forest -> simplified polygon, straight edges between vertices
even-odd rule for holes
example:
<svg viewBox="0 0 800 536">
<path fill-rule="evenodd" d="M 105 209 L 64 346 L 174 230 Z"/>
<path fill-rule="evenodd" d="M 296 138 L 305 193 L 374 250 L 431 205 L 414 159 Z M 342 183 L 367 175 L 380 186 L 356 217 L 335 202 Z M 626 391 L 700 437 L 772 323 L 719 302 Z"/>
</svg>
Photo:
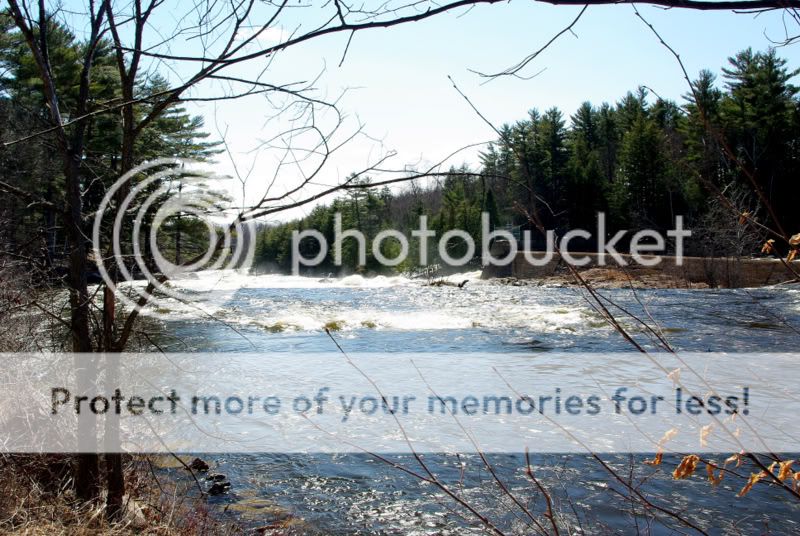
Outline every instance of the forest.
<svg viewBox="0 0 800 536">
<path fill-rule="evenodd" d="M 0 138 L 10 143 L 0 145 L 0 182 L 5 190 L 18 193 L 0 198 L 1 237 L 5 252 L 25 261 L 28 270 L 41 280 L 64 274 L 64 263 L 70 249 L 68 233 L 60 218 L 58 200 L 64 196 L 65 184 L 61 162 L 49 156 L 58 148 L 55 133 L 39 133 L 47 129 L 49 108 L 46 103 L 42 81 L 37 75 L 34 58 L 20 33 L 13 30 L 13 22 L 7 13 L 0 12 Z M 142 128 L 133 148 L 131 163 L 136 164 L 164 157 L 191 158 L 200 161 L 208 161 L 220 152 L 218 142 L 210 141 L 202 117 L 189 115 L 180 104 L 172 104 Z M 90 117 L 83 138 L 87 148 L 82 163 L 90 173 L 81 186 L 83 206 L 88 213 L 95 211 L 108 188 L 122 174 L 123 115 L 108 113 Z M 53 21 L 49 29 L 50 51 L 56 86 L 68 89 L 62 100 L 70 107 L 79 97 L 81 68 L 80 60 L 86 46 L 63 25 Z M 95 52 L 96 71 L 89 88 L 96 104 L 120 100 L 120 78 L 111 41 L 100 42 Z M 160 231 L 165 248 L 180 258 L 174 244 L 176 233 L 183 235 L 184 256 L 188 258 L 207 245 L 195 218 L 171 218 Z M 167 80 L 156 72 L 140 77 L 135 82 L 136 95 L 160 95 L 170 87 Z M 145 100 L 132 111 L 138 121 L 147 117 L 154 107 Z"/>
<path fill-rule="evenodd" d="M 767 235 L 747 222 L 748 218 L 793 234 L 800 228 L 800 191 L 796 186 L 800 171 L 800 100 L 793 79 L 797 74 L 773 48 L 759 53 L 747 48 L 729 59 L 719 80 L 711 70 L 702 70 L 692 84 L 694 94 L 685 94 L 680 102 L 662 98 L 643 85 L 614 102 L 596 105 L 587 100 L 569 116 L 557 108 L 532 108 L 527 117 L 500 127 L 497 140 L 480 153 L 480 168 L 454 167 L 437 180 L 413 183 L 397 189 L 350 189 L 329 204 L 315 207 L 302 219 L 262 227 L 257 240 L 257 260 L 263 269 L 289 271 L 292 230 L 319 229 L 331 245 L 334 240 L 334 214 L 342 214 L 342 229 L 360 229 L 370 240 L 383 229 L 397 229 L 409 236 L 423 214 L 438 236 L 451 229 L 464 229 L 476 239 L 479 235 L 482 211 L 489 213 L 492 226 L 516 231 L 533 228 L 528 217 L 535 213 L 547 228 L 562 233 L 571 229 L 594 229 L 598 212 L 606 212 L 610 230 L 670 229 L 676 215 L 683 215 L 694 236 L 687 244 L 690 254 L 700 256 L 736 256 L 758 254 Z M 357 266 L 357 245 L 353 239 L 343 241 L 342 270 L 349 272 L 385 272 L 368 250 L 366 266 Z M 300 251 L 310 258 L 319 250 L 315 240 L 303 240 Z M 448 243 L 454 257 L 463 254 L 464 244 L 455 239 Z M 336 272 L 331 251 L 319 271 Z M 397 270 L 414 272 L 414 253 Z M 393 257 L 394 241 L 383 241 L 384 256 Z M 359 177 L 357 181 L 367 187 L 370 179 Z M 433 247 L 428 258 L 437 256 Z M 412 250 L 419 242 L 411 239 Z"/>
</svg>

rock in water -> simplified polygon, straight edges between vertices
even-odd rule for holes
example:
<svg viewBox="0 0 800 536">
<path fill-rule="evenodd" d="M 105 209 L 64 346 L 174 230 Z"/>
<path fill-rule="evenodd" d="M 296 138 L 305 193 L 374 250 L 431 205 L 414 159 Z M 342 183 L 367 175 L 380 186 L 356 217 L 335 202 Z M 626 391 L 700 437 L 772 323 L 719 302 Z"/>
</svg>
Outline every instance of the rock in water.
<svg viewBox="0 0 800 536">
<path fill-rule="evenodd" d="M 230 482 L 214 482 L 210 487 L 208 491 L 209 495 L 220 495 L 225 493 L 230 490 L 231 486 Z"/>
<path fill-rule="evenodd" d="M 199 458 L 195 458 L 190 462 L 189 467 L 190 469 L 203 472 L 208 471 L 209 467 L 208 463 Z"/>
</svg>

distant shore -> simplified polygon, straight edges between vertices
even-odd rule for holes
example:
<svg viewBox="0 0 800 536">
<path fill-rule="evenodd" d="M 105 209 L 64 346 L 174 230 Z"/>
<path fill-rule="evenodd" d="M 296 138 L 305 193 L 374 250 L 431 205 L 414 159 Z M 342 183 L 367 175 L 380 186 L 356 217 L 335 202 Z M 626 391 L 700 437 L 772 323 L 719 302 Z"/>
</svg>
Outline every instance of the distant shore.
<svg viewBox="0 0 800 536">
<path fill-rule="evenodd" d="M 703 282 L 692 282 L 663 272 L 655 269 L 641 267 L 622 269 L 618 267 L 594 267 L 583 270 L 579 270 L 579 274 L 586 283 L 597 289 L 615 289 L 624 288 L 647 289 L 705 289 L 710 288 L 710 284 Z M 578 287 L 583 285 L 565 268 L 554 274 L 534 279 L 522 279 L 514 277 L 497 277 L 490 280 L 498 283 L 513 286 L 571 287 Z"/>
<path fill-rule="evenodd" d="M 632 286 L 636 288 L 747 288 L 774 285 L 796 280 L 796 274 L 800 274 L 800 261 L 786 262 L 778 258 L 722 257 L 681 257 L 641 255 L 646 260 L 658 259 L 653 266 L 644 266 L 629 254 L 619 254 L 621 265 L 610 255 L 603 256 L 596 253 L 571 252 L 572 259 L 583 259 L 586 265 L 577 269 L 586 281 L 599 288 L 623 288 Z M 511 262 L 503 266 L 486 266 L 483 271 L 482 278 L 504 281 L 530 281 L 530 284 L 572 286 L 578 284 L 563 258 L 557 252 L 545 260 L 545 252 L 518 252 Z M 503 251 L 503 243 L 495 245 L 495 257 L 500 258 L 508 252 Z"/>
</svg>

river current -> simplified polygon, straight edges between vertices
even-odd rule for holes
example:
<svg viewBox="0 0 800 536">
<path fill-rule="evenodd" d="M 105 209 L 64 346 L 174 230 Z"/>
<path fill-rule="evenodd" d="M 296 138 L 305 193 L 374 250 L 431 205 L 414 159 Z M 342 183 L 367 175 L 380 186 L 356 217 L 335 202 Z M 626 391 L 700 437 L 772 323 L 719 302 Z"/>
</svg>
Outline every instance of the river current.
<svg viewBox="0 0 800 536">
<path fill-rule="evenodd" d="M 328 328 L 348 352 L 529 353 L 541 360 L 549 353 L 633 351 L 630 345 L 595 312 L 578 289 L 503 285 L 480 279 L 479 271 L 451 276 L 448 280 L 465 286 L 428 286 L 426 282 L 398 277 L 348 277 L 339 279 L 209 272 L 173 284 L 195 301 L 162 300 L 156 307 L 166 318 L 160 345 L 165 351 L 262 352 L 293 354 L 337 351 L 324 329 Z M 232 480 L 231 492 L 211 499 L 237 520 L 259 527 L 279 519 L 291 519 L 298 532 L 328 534 L 458 534 L 486 532 L 477 521 L 436 488 L 369 454 L 244 454 L 202 455 Z M 624 310 L 657 326 L 677 351 L 756 352 L 793 351 L 800 340 L 800 291 L 790 288 L 728 290 L 602 290 L 610 308 L 637 339 L 654 348 L 646 333 Z M 630 481 L 656 504 L 680 513 L 709 533 L 791 533 L 799 531 L 800 503 L 775 486 L 759 485 L 743 498 L 735 497 L 743 482 L 731 478 L 712 488 L 701 469 L 693 478 L 675 482 L 670 474 L 681 459 L 666 455 L 662 465 L 654 468 L 642 462 L 651 456 L 621 453 L 601 456 L 610 468 Z M 676 519 L 630 500 L 631 491 L 589 454 L 531 454 L 531 468 L 553 499 L 555 513 L 572 533 L 693 533 Z M 506 532 L 524 532 L 524 513 L 509 500 L 477 455 L 426 454 L 427 464 L 439 477 Z M 527 474 L 523 453 L 493 454 L 488 458 L 498 478 L 540 518 L 547 504 Z M 418 470 L 411 454 L 396 454 L 387 458 Z"/>
</svg>

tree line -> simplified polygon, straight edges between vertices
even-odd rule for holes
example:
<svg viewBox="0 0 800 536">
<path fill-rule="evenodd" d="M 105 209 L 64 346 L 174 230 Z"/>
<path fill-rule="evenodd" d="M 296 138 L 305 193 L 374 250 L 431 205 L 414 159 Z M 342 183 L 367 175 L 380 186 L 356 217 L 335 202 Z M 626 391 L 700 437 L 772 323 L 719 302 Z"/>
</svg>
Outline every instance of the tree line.
<svg viewBox="0 0 800 536">
<path fill-rule="evenodd" d="M 773 48 L 761 53 L 747 49 L 730 58 L 719 81 L 713 72 L 703 69 L 681 102 L 662 98 L 643 86 L 626 94 L 616 104 L 584 102 L 569 118 L 555 106 L 544 111 L 533 108 L 524 119 L 498 128 L 498 139 L 481 153 L 479 169 L 451 168 L 442 179 L 426 185 L 413 184 L 399 191 L 350 189 L 329 205 L 315 207 L 306 217 L 261 228 L 257 241 L 257 259 L 264 268 L 284 271 L 290 268 L 293 230 L 317 229 L 333 244 L 335 214 L 342 214 L 342 229 L 359 229 L 369 240 L 383 229 L 398 229 L 408 235 L 423 214 L 438 236 L 451 229 L 463 229 L 478 241 L 482 212 L 489 213 L 492 227 L 503 227 L 518 231 L 531 229 L 536 248 L 545 242 L 530 221 L 534 215 L 546 228 L 562 233 L 570 229 L 595 229 L 598 211 L 607 213 L 608 231 L 650 229 L 665 232 L 680 214 L 694 234 L 688 245 L 693 255 L 747 255 L 756 252 L 771 229 L 794 233 L 800 229 L 800 100 L 793 80 L 799 70 L 791 70 Z M 367 264 L 359 267 L 355 240 L 343 241 L 342 270 L 347 271 L 385 272 L 367 247 Z M 315 240 L 304 240 L 299 246 L 304 255 L 311 258 L 319 250 Z M 449 243 L 454 258 L 464 253 L 465 244 L 456 239 Z M 331 251 L 319 270 L 338 271 Z M 414 271 L 415 253 L 398 270 Z M 389 239 L 382 243 L 389 257 L 398 246 Z M 435 247 L 428 257 L 436 259 Z M 419 243 L 411 239 L 412 251 Z"/>
<path fill-rule="evenodd" d="M 59 199 L 64 198 L 65 178 L 60 160 L 51 157 L 58 148 L 54 133 L 45 133 L 19 143 L 0 147 L 0 184 L 26 195 L 4 196 L 0 199 L 0 237 L 7 251 L 28 259 L 43 280 L 63 273 L 70 247 L 68 232 L 60 219 Z M 20 140 L 47 128 L 49 111 L 35 61 L 22 33 L 17 32 L 9 12 L 0 12 L 0 138 L 5 142 Z M 218 142 L 210 141 L 202 117 L 189 114 L 183 106 L 176 103 L 169 106 L 143 129 L 134 144 L 131 164 L 136 165 L 163 157 L 189 158 L 207 162 L 220 152 Z M 83 139 L 86 147 L 81 163 L 87 170 L 88 178 L 80 184 L 83 208 L 88 215 L 94 212 L 108 189 L 123 173 L 121 153 L 124 117 L 119 112 L 90 116 Z M 64 90 L 62 104 L 68 108 L 79 99 L 81 63 L 87 44 L 76 37 L 66 26 L 51 17 L 47 30 L 49 54 L 55 85 Z M 99 40 L 94 52 L 95 71 L 89 88 L 94 102 L 112 102 L 121 98 L 121 82 L 111 39 Z M 179 257 L 175 242 L 183 245 L 185 258 L 203 250 L 207 242 L 206 231 L 191 214 L 180 218 L 171 218 L 160 231 L 164 249 Z M 170 88 L 166 79 L 157 72 L 137 76 L 134 85 L 137 98 L 159 94 Z M 145 100 L 131 111 L 140 120 L 152 110 L 152 105 Z M 164 185 L 157 182 L 150 187 L 151 191 Z"/>
</svg>

